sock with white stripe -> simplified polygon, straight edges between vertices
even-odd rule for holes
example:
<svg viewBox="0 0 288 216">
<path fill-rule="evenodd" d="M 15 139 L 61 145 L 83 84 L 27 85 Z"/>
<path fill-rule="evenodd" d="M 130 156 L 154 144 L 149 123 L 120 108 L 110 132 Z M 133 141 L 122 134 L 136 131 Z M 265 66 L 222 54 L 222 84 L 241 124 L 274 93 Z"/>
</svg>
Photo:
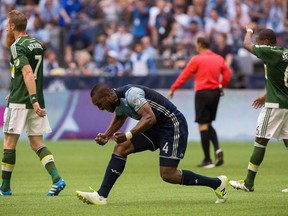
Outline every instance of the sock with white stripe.
<svg viewBox="0 0 288 216">
<path fill-rule="evenodd" d="M 258 169 L 264 158 L 266 149 L 266 146 L 260 144 L 255 142 L 254 147 L 253 153 L 252 153 L 249 164 L 248 165 L 248 169 L 247 178 L 246 176 L 245 182 L 247 185 L 252 187 L 254 184 L 254 180 L 256 176 Z"/>
<path fill-rule="evenodd" d="M 16 160 L 16 150 L 14 149 L 5 149 L 3 150 L 2 167 L 2 182 L 1 189 L 2 191 L 6 191 L 10 189 L 10 183 L 11 177 Z"/>
<path fill-rule="evenodd" d="M 98 190 L 98 194 L 106 198 L 108 195 L 114 184 L 117 180 L 124 170 L 126 163 L 126 157 L 119 156 L 115 154 L 112 154 L 112 156 L 108 165 L 106 169 L 105 175 L 102 182 L 100 189 Z"/>
<path fill-rule="evenodd" d="M 36 151 L 36 153 L 38 156 L 42 164 L 48 172 L 50 175 L 52 179 L 53 183 L 56 183 L 60 178 L 58 171 L 55 164 L 53 155 L 52 154 L 45 145 L 44 147 L 43 147 Z"/>
</svg>

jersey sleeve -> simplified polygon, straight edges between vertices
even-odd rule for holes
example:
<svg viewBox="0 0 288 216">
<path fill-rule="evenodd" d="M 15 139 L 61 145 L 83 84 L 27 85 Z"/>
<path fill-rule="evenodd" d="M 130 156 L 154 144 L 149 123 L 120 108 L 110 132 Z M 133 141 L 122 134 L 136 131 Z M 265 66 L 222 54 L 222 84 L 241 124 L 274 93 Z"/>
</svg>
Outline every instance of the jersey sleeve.
<svg viewBox="0 0 288 216">
<path fill-rule="evenodd" d="M 253 45 L 253 52 L 257 57 L 265 62 L 269 61 L 269 59 L 270 61 L 272 56 L 273 58 L 273 54 L 271 54 L 271 50 L 268 46 L 264 45 Z"/>
<path fill-rule="evenodd" d="M 14 46 L 11 47 L 12 60 L 14 64 L 16 71 L 21 71 L 21 68 L 26 65 L 29 65 L 29 61 L 28 59 L 25 51 L 24 48 L 18 45 Z"/>
<path fill-rule="evenodd" d="M 145 97 L 145 93 L 144 90 L 136 87 L 131 87 L 125 94 L 127 102 L 129 105 L 131 107 L 137 112 L 147 101 Z"/>
</svg>

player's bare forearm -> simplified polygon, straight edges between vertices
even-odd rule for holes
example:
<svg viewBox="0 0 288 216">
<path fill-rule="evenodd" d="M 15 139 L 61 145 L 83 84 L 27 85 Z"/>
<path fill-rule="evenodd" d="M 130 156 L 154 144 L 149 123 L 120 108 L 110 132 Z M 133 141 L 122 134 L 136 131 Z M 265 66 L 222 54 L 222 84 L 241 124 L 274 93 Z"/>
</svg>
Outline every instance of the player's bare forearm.
<svg viewBox="0 0 288 216">
<path fill-rule="evenodd" d="M 246 27 L 246 36 L 245 34 L 243 45 L 245 49 L 252 53 L 253 53 L 253 45 L 252 36 L 255 30 L 255 24 L 251 23 L 252 24 L 247 24 Z"/>
<path fill-rule="evenodd" d="M 29 94 L 30 95 L 36 94 L 36 85 L 34 75 L 32 69 L 30 65 L 25 65 L 22 69 L 23 77 L 25 84 Z"/>
<path fill-rule="evenodd" d="M 119 130 L 125 122 L 127 118 L 127 116 L 119 116 L 115 115 L 106 131 L 105 130 L 105 135 L 110 138 L 113 134 Z"/>
</svg>

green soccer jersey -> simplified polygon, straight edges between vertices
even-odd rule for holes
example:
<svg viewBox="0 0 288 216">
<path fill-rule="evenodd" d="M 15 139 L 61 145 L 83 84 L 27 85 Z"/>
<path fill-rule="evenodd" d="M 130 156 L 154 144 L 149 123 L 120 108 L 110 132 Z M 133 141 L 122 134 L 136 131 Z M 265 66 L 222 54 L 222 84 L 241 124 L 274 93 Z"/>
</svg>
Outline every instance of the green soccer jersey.
<svg viewBox="0 0 288 216">
<path fill-rule="evenodd" d="M 33 71 L 35 79 L 36 85 L 36 89 L 38 101 L 41 108 L 45 108 L 45 105 L 43 93 L 43 55 L 44 51 L 42 46 L 40 42 L 34 38 L 27 36 L 23 36 L 19 38 L 11 45 L 10 50 L 11 58 L 10 56 L 11 72 L 11 90 L 8 103 L 26 104 L 26 109 L 33 109 L 30 99 L 29 94 L 24 81 L 22 71 L 21 72 L 22 67 L 26 65 L 30 65 Z"/>
<path fill-rule="evenodd" d="M 265 65 L 266 92 L 266 97 L 265 106 L 273 108 L 288 108 L 288 49 L 263 45 L 253 45 L 253 52 L 258 58 L 262 59 Z"/>
</svg>

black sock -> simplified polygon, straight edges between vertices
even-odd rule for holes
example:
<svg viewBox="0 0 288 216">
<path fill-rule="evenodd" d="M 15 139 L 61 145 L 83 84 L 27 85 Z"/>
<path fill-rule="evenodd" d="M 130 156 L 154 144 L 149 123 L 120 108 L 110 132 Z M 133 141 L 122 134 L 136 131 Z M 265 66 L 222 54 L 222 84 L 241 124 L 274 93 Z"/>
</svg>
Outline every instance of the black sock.
<svg viewBox="0 0 288 216">
<path fill-rule="evenodd" d="M 207 130 L 203 130 L 205 131 L 200 131 L 201 139 L 202 148 L 204 153 L 205 158 L 204 159 L 207 163 L 207 161 L 211 161 L 210 154 L 210 146 L 209 131 Z"/>
<path fill-rule="evenodd" d="M 193 171 L 186 170 L 182 170 L 182 179 L 181 184 L 184 185 L 192 185 L 207 186 L 213 188 L 214 190 L 220 186 L 221 182 L 218 178 L 212 178 L 205 176 L 200 175 L 192 172 Z"/>
<path fill-rule="evenodd" d="M 210 125 L 209 128 L 210 139 L 212 142 L 214 147 L 215 153 L 219 148 L 219 144 L 217 134 L 214 128 Z"/>
<path fill-rule="evenodd" d="M 112 156 L 106 170 L 105 175 L 100 188 L 98 191 L 99 195 L 104 197 L 108 197 L 108 195 L 114 184 L 118 178 L 122 173 L 125 167 L 127 157 L 122 157 L 115 154 L 112 154 Z"/>
</svg>

